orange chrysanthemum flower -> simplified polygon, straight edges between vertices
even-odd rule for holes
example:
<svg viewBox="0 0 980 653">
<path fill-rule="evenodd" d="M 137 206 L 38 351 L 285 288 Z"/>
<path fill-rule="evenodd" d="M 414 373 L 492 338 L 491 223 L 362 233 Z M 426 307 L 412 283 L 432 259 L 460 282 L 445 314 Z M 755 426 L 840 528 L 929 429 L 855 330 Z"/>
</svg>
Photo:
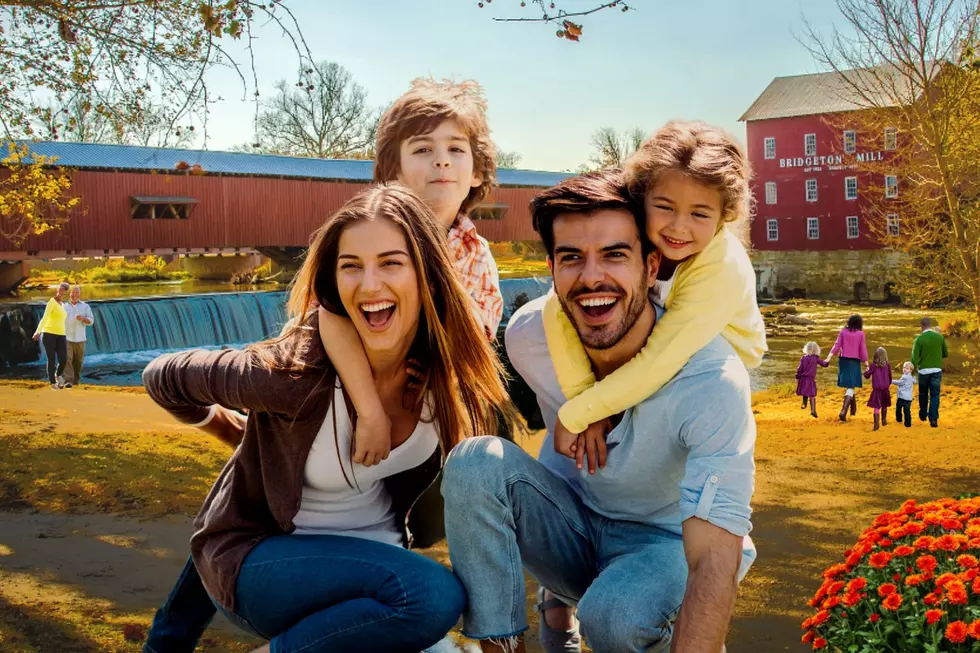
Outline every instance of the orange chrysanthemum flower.
<svg viewBox="0 0 980 653">
<path fill-rule="evenodd" d="M 968 628 L 968 635 L 972 638 L 976 640 L 980 640 L 980 619 L 979 619 L 972 622 Z"/>
<path fill-rule="evenodd" d="M 915 552 L 915 548 L 905 545 L 903 545 L 896 548 L 893 552 L 895 556 L 902 557 L 912 556 Z"/>
<path fill-rule="evenodd" d="M 963 524 L 959 520 L 955 519 L 944 519 L 941 524 L 944 529 L 957 531 L 963 529 Z"/>
<path fill-rule="evenodd" d="M 960 547 L 959 542 L 955 536 L 951 534 L 945 534 L 936 540 L 933 546 L 944 551 L 951 552 L 957 551 Z"/>
<path fill-rule="evenodd" d="M 968 630 L 968 625 L 961 621 L 955 621 L 948 625 L 945 631 L 945 637 L 951 642 L 957 644 L 964 642 L 967 636 Z"/>
<path fill-rule="evenodd" d="M 803 634 L 801 640 L 804 644 L 812 642 L 816 635 L 815 631 L 809 630 Z"/>
<path fill-rule="evenodd" d="M 934 594 L 930 593 L 923 598 L 923 602 L 925 605 L 932 606 L 938 605 L 941 601 L 940 597 Z"/>
<path fill-rule="evenodd" d="M 826 599 L 820 607 L 825 610 L 829 610 L 835 607 L 840 604 L 841 596 L 835 595 Z"/>
<path fill-rule="evenodd" d="M 926 618 L 926 623 L 930 625 L 934 624 L 941 619 L 945 612 L 941 610 L 937 609 L 926 610 L 925 616 Z"/>
<path fill-rule="evenodd" d="M 870 557 L 869 563 L 872 567 L 880 569 L 886 567 L 892 558 L 892 554 L 887 552 L 877 552 Z"/>
<path fill-rule="evenodd" d="M 846 589 L 847 593 L 851 593 L 858 592 L 868 586 L 866 578 L 862 577 L 857 577 L 847 582 Z"/>
<path fill-rule="evenodd" d="M 836 565 L 833 565 L 823 572 L 823 578 L 833 578 L 848 571 L 846 567 L 847 566 L 840 564 Z"/>
<path fill-rule="evenodd" d="M 882 606 L 886 609 L 894 611 L 898 609 L 901 605 L 903 601 L 902 595 L 895 593 L 897 594 L 889 594 L 882 602 Z"/>
<path fill-rule="evenodd" d="M 829 585 L 827 591 L 827 595 L 834 595 L 839 593 L 845 586 L 845 581 L 835 581 Z"/>
<path fill-rule="evenodd" d="M 853 607 L 856 605 L 864 598 L 865 594 L 860 593 L 856 592 L 852 592 L 845 595 L 843 599 L 843 604 L 847 607 Z"/>
<path fill-rule="evenodd" d="M 946 572 L 937 577 L 935 581 L 936 588 L 943 588 L 948 583 L 952 581 L 956 580 L 956 575 L 952 573 Z"/>
<path fill-rule="evenodd" d="M 980 563 L 976 557 L 972 555 L 964 554 L 957 557 L 957 564 L 966 569 L 973 569 L 977 568 Z"/>
<path fill-rule="evenodd" d="M 878 587 L 878 596 L 883 597 L 893 594 L 897 591 L 897 587 L 891 583 L 885 583 Z"/>
<path fill-rule="evenodd" d="M 975 594 L 980 595 L 980 578 L 978 578 L 973 580 L 971 587 L 972 592 Z"/>
<path fill-rule="evenodd" d="M 875 623 L 879 621 L 880 619 L 880 614 L 876 613 L 873 613 L 869 618 L 870 623 Z"/>
<path fill-rule="evenodd" d="M 813 618 L 812 626 L 818 626 L 824 623 L 828 620 L 830 616 L 829 612 L 825 610 L 820 610 Z"/>
<path fill-rule="evenodd" d="M 920 575 L 914 575 L 914 574 L 906 577 L 904 581 L 907 586 L 917 586 L 921 583 L 923 579 Z"/>
<path fill-rule="evenodd" d="M 931 536 L 926 535 L 920 537 L 915 540 L 913 544 L 914 548 L 921 550 L 926 550 L 930 548 L 934 542 L 935 538 Z"/>
<path fill-rule="evenodd" d="M 950 604 L 955 605 L 966 605 L 968 602 L 968 594 L 963 590 L 958 589 L 948 592 L 947 598 Z"/>
<path fill-rule="evenodd" d="M 937 563 L 935 557 L 928 555 L 924 555 L 917 558 L 916 565 L 919 569 L 925 572 L 930 572 L 935 570 Z"/>
<path fill-rule="evenodd" d="M 814 640 L 813 645 L 813 650 L 818 650 L 827 647 L 827 640 L 821 637 L 819 637 Z"/>
<path fill-rule="evenodd" d="M 924 524 L 917 522 L 909 522 L 903 527 L 908 535 L 917 535 L 921 533 L 925 528 Z"/>
</svg>

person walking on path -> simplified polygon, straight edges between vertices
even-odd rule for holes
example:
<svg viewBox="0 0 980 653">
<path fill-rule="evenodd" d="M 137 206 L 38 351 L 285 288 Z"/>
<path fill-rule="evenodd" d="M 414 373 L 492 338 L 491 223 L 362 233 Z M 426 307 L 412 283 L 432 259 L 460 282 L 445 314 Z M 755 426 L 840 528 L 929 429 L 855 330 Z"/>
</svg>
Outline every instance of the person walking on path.
<svg viewBox="0 0 980 653">
<path fill-rule="evenodd" d="M 90 306 L 86 303 L 80 300 L 81 288 L 77 285 L 71 288 L 68 304 L 64 305 L 67 315 L 65 324 L 67 356 L 65 387 L 70 388 L 74 385 L 79 385 L 81 381 L 81 373 L 85 352 L 86 338 L 86 327 L 94 324 L 94 315 Z"/>
<path fill-rule="evenodd" d="M 932 328 L 932 320 L 928 317 L 923 317 L 920 322 L 922 332 L 916 338 L 913 344 L 911 362 L 918 371 L 919 395 L 919 421 L 925 421 L 928 417 L 931 427 L 938 428 L 940 394 L 943 368 L 943 359 L 947 358 L 949 354 L 945 338 L 936 330 Z"/>
<path fill-rule="evenodd" d="M 60 389 L 64 387 L 65 381 L 63 376 L 67 360 L 66 329 L 67 312 L 64 306 L 64 295 L 68 292 L 69 284 L 63 281 L 56 289 L 54 297 L 49 300 L 42 317 L 33 336 L 34 341 L 40 341 L 44 349 L 47 360 L 47 373 L 52 389 Z"/>
<path fill-rule="evenodd" d="M 830 363 L 820 358 L 821 349 L 817 343 L 812 341 L 805 344 L 798 369 L 796 373 L 797 383 L 796 395 L 802 396 L 802 409 L 806 408 L 809 400 L 811 417 L 818 418 L 815 403 L 817 391 L 815 379 L 818 366 L 827 367 Z"/>
<path fill-rule="evenodd" d="M 898 423 L 904 422 L 907 428 L 911 427 L 911 405 L 913 397 L 912 389 L 915 381 L 912 375 L 914 368 L 911 362 L 907 361 L 903 365 L 903 374 L 899 380 L 891 382 L 897 386 L 896 411 L 895 418 Z"/>
<path fill-rule="evenodd" d="M 863 386 L 861 367 L 863 362 L 864 369 L 868 369 L 868 359 L 866 342 L 863 330 L 863 321 L 860 315 L 854 314 L 849 317 L 847 324 L 839 333 L 836 341 L 826 360 L 828 364 L 835 353 L 839 354 L 838 361 L 838 387 L 846 389 L 839 420 L 846 423 L 848 410 L 852 416 L 856 414 L 855 389 Z"/>
<path fill-rule="evenodd" d="M 879 347 L 875 352 L 873 363 L 864 371 L 864 377 L 872 380 L 872 391 L 866 406 L 873 408 L 874 412 L 874 431 L 879 430 L 879 417 L 881 425 L 887 425 L 887 411 L 891 404 L 890 387 L 892 383 L 892 375 L 885 348 Z"/>
</svg>

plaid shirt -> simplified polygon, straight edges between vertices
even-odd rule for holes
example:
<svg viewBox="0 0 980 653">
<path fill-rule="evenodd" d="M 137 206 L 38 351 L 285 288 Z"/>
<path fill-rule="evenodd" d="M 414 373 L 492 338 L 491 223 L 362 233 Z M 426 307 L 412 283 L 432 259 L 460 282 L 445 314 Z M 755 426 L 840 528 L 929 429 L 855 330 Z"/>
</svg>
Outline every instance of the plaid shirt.
<svg viewBox="0 0 980 653">
<path fill-rule="evenodd" d="M 486 240 L 479 235 L 474 224 L 467 216 L 460 214 L 448 233 L 448 241 L 463 286 L 475 302 L 476 315 L 485 328 L 489 338 L 494 339 L 503 314 L 503 300 L 500 289 L 497 267 Z"/>
</svg>

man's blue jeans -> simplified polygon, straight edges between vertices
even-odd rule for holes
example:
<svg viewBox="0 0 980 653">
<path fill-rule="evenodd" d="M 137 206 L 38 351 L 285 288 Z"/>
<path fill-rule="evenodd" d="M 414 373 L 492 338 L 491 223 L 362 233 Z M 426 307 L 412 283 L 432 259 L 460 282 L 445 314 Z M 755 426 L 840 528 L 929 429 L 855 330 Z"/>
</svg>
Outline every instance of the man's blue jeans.
<svg viewBox="0 0 980 653">
<path fill-rule="evenodd" d="M 235 614 L 223 613 L 245 630 L 269 640 L 272 653 L 355 651 L 366 653 L 416 653 L 438 643 L 456 624 L 467 601 L 462 584 L 449 569 L 421 555 L 396 546 L 365 539 L 333 535 L 284 535 L 263 540 L 246 558 L 237 577 Z"/>
<path fill-rule="evenodd" d="M 446 504 L 446 529 L 453 568 L 467 590 L 469 601 L 464 617 L 464 634 L 475 639 L 506 639 L 527 629 L 524 569 L 564 601 L 577 605 L 583 635 L 596 653 L 664 652 L 669 649 L 674 623 L 684 596 L 688 570 L 681 536 L 650 525 L 608 519 L 586 508 L 570 486 L 513 443 L 498 438 L 482 437 L 466 439 L 452 451 L 444 471 L 442 490 Z"/>
<path fill-rule="evenodd" d="M 216 612 L 215 608 L 203 584 L 191 558 L 189 558 L 166 602 L 156 613 L 143 649 L 144 653 L 193 653 L 201 636 L 207 628 Z"/>
<path fill-rule="evenodd" d="M 942 371 L 932 373 L 918 375 L 919 391 L 919 418 L 924 421 L 928 417 L 931 423 L 937 422 L 939 417 L 939 410 L 940 394 L 942 378 Z"/>
</svg>

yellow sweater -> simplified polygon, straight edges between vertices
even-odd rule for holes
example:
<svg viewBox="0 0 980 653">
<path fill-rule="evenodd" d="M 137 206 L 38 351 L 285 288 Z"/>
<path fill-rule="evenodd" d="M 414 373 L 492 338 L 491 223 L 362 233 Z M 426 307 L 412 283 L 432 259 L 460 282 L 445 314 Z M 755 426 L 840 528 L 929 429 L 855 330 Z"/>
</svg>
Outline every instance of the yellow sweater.
<svg viewBox="0 0 980 653">
<path fill-rule="evenodd" d="M 568 400 L 559 411 L 559 418 L 565 427 L 575 433 L 585 430 L 590 424 L 618 413 L 641 402 L 659 390 L 681 369 L 691 356 L 720 334 L 733 346 L 747 368 L 758 367 L 767 349 L 764 324 L 756 300 L 755 274 L 745 248 L 733 233 L 727 227 L 717 234 L 702 252 L 681 263 L 677 268 L 665 304 L 667 310 L 644 347 L 633 359 L 597 384 L 590 362 L 574 328 L 554 295 L 547 303 L 543 317 L 548 346 L 562 390 Z"/>
<path fill-rule="evenodd" d="M 66 327 L 67 312 L 62 303 L 51 298 L 47 304 L 43 315 L 35 332 L 36 333 L 50 333 L 56 335 L 66 335 Z"/>
</svg>

